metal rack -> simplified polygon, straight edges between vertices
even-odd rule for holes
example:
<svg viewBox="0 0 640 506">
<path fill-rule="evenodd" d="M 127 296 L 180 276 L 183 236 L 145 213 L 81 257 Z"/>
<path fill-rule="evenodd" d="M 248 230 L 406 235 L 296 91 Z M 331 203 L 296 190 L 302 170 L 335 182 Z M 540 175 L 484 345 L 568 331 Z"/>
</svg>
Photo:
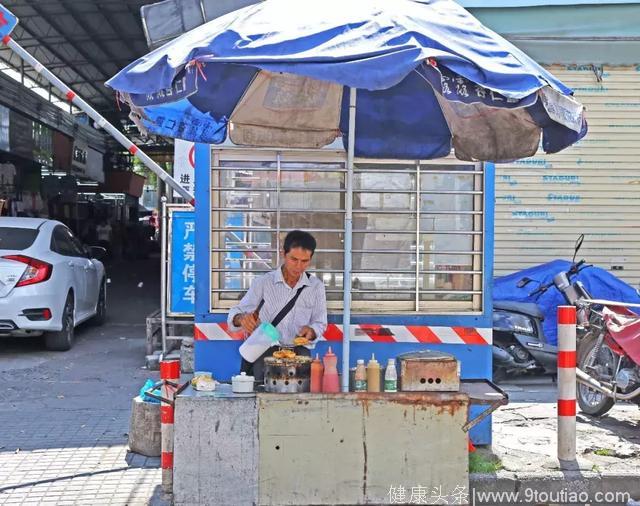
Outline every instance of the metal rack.
<svg viewBox="0 0 640 506">
<path fill-rule="evenodd" d="M 170 310 L 171 277 L 170 279 L 171 256 L 173 253 L 171 249 L 172 228 L 171 223 L 173 211 L 192 210 L 192 206 L 188 204 L 168 204 L 166 197 L 162 197 L 162 215 L 160 235 L 161 245 L 161 290 L 160 309 L 149 315 L 146 320 L 146 349 L 147 355 L 152 355 L 158 348 L 165 355 L 170 352 L 175 342 L 181 343 L 185 338 L 193 338 L 194 315 L 189 313 L 175 313 Z"/>
</svg>

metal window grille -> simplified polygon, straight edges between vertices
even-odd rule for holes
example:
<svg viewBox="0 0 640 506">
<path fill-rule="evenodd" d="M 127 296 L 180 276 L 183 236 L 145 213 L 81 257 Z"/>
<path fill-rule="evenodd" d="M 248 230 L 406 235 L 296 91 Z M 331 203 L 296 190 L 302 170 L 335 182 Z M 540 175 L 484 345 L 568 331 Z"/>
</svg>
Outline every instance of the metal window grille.
<svg viewBox="0 0 640 506">
<path fill-rule="evenodd" d="M 355 313 L 432 312 L 479 312 L 482 308 L 484 221 L 484 173 L 482 165 L 451 160 L 438 161 L 356 160 L 354 172 L 352 300 Z M 211 239 L 211 311 L 223 311 L 234 305 L 249 287 L 254 278 L 275 268 L 281 263 L 280 250 L 285 234 L 294 228 L 309 231 L 316 237 L 318 244 L 311 271 L 324 282 L 330 309 L 339 310 L 342 305 L 344 250 L 344 222 L 346 158 L 343 152 L 310 151 L 226 150 L 214 150 L 211 184 L 212 222 Z"/>
</svg>

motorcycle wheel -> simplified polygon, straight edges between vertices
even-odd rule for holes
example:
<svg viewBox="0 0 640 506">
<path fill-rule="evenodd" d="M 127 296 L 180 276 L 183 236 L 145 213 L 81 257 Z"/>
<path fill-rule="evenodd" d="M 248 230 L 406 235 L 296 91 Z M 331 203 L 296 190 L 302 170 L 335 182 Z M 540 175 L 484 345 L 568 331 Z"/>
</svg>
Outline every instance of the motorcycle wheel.
<svg viewBox="0 0 640 506">
<path fill-rule="evenodd" d="M 591 376 L 598 380 L 603 380 L 611 381 L 615 372 L 615 355 L 604 342 L 598 351 L 597 356 L 593 356 L 597 350 L 595 348 L 598 341 L 598 336 L 594 336 L 581 342 L 578 351 L 578 367 Z M 609 411 L 615 405 L 615 400 L 600 392 L 578 382 L 577 387 L 577 400 L 581 411 L 586 414 L 596 417 L 600 417 Z"/>
</svg>

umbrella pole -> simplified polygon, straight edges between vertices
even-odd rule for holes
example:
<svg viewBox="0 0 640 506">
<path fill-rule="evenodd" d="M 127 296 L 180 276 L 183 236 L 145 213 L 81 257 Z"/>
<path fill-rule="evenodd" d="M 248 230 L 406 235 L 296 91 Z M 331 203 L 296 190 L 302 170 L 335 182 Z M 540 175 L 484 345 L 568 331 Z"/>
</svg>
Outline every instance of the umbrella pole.
<svg viewBox="0 0 640 506">
<path fill-rule="evenodd" d="M 343 287 L 343 339 L 342 362 L 342 392 L 349 392 L 350 335 L 351 305 L 351 291 L 352 285 L 351 281 L 352 261 L 352 226 L 353 182 L 355 144 L 356 98 L 357 88 L 349 88 L 349 111 L 348 134 L 347 163 L 345 210 L 344 266 Z"/>
</svg>

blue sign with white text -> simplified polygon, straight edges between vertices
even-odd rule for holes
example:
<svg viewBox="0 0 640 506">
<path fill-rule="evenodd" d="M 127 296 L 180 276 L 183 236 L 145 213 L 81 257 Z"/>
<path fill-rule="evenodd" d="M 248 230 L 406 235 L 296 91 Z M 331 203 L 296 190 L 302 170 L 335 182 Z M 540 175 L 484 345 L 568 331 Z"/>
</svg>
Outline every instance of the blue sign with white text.
<svg viewBox="0 0 640 506">
<path fill-rule="evenodd" d="M 169 312 L 175 314 L 194 314 L 195 309 L 195 211 L 173 211 L 171 221 L 171 256 L 169 268 L 170 290 Z"/>
</svg>

